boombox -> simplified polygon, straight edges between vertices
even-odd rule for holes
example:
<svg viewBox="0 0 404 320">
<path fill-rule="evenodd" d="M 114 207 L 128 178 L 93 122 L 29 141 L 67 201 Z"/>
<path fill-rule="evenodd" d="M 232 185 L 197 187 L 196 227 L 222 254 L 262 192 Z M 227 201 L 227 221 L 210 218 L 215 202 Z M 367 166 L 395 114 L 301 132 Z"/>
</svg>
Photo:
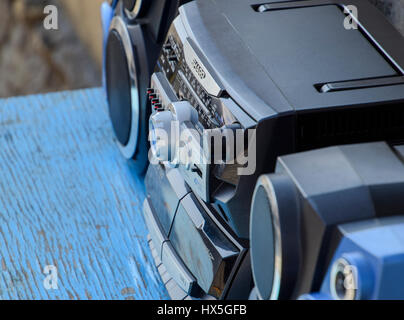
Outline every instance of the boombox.
<svg viewBox="0 0 404 320">
<path fill-rule="evenodd" d="M 404 39 L 371 4 L 362 0 L 314 0 L 257 2 L 248 0 L 141 1 L 106 2 L 102 8 L 104 32 L 104 81 L 111 119 L 118 146 L 126 158 L 131 159 L 140 174 L 145 174 L 146 196 L 143 213 L 150 234 L 148 240 L 156 265 L 170 296 L 179 299 L 404 299 L 404 231 Z"/>
</svg>

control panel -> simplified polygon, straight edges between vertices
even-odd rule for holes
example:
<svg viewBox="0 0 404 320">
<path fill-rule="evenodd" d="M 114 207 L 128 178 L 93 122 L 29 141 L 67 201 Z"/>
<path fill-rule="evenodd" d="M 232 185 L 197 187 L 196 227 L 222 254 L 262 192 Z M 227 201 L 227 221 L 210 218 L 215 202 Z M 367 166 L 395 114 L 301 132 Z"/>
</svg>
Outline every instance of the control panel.
<svg viewBox="0 0 404 320">
<path fill-rule="evenodd" d="M 212 166 L 210 162 L 213 158 L 210 151 L 203 148 L 211 145 L 213 136 L 222 130 L 230 128 L 239 128 L 239 122 L 231 110 L 235 104 L 226 94 L 214 72 L 209 69 L 208 65 L 192 40 L 186 36 L 181 24 L 177 20 L 172 25 L 162 49 L 156 68 L 151 80 L 151 85 L 147 92 L 153 110 L 150 120 L 150 137 L 152 151 L 157 160 L 178 167 L 185 180 L 194 192 L 203 200 L 209 202 L 209 187 L 212 174 Z M 182 162 L 178 154 L 180 136 L 185 137 L 189 155 L 194 155 Z M 162 143 L 162 138 L 156 134 L 157 129 L 163 129 L 167 133 L 163 138 L 167 140 Z M 176 123 L 178 132 L 172 128 L 172 123 Z"/>
<path fill-rule="evenodd" d="M 199 122 L 196 127 L 198 130 L 219 128 L 226 125 L 230 125 L 237 121 L 236 119 L 226 107 L 220 98 L 227 95 L 222 89 L 219 81 L 206 66 L 190 38 L 181 39 L 178 35 L 175 22 L 170 30 L 157 63 L 156 72 L 161 72 L 170 84 L 178 100 L 186 100 L 194 107 L 198 114 L 199 118 Z M 160 107 L 157 100 L 154 100 L 158 107 L 156 110 Z M 153 95 L 152 99 L 157 99 Z M 155 94 L 155 92 L 150 93 Z"/>
</svg>

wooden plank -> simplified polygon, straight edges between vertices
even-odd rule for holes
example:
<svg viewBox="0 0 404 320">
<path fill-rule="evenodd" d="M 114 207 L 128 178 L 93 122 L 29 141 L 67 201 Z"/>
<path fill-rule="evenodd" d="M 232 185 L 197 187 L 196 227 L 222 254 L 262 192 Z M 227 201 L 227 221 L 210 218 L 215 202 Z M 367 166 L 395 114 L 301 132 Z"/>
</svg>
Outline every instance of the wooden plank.
<svg viewBox="0 0 404 320">
<path fill-rule="evenodd" d="M 0 298 L 5 299 L 167 299 L 167 293 L 153 264 L 153 259 L 147 243 L 147 232 L 141 212 L 144 195 L 143 181 L 134 172 L 130 163 L 123 159 L 114 143 L 104 95 L 100 88 L 80 91 L 22 97 L 0 100 Z M 48 280 L 43 272 L 46 265 L 57 266 L 58 289 L 45 289 L 43 280 Z"/>
</svg>

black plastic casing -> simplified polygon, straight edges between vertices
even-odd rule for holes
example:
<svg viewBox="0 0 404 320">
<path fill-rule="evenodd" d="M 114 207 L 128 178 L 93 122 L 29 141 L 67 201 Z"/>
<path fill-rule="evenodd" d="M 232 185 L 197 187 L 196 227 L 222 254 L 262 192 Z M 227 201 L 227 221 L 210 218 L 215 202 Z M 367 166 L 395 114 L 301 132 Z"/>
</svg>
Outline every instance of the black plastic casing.
<svg viewBox="0 0 404 320">
<path fill-rule="evenodd" d="M 214 197 L 228 215 L 229 223 L 241 238 L 248 238 L 248 225 L 252 191 L 259 174 L 274 171 L 277 156 L 334 145 L 384 140 L 393 141 L 404 141 L 404 39 L 377 9 L 366 1 L 357 0 L 353 1 L 308 0 L 294 1 L 266 1 L 271 9 L 259 13 L 257 2 L 246 0 L 197 0 L 181 7 L 180 12 L 186 31 L 220 81 L 224 90 L 257 124 L 257 172 L 251 176 L 241 176 L 237 189 L 230 195 L 228 190 L 218 190 Z M 345 29 L 344 22 L 347 17 L 343 9 L 349 4 L 357 7 L 359 15 L 358 29 Z M 380 79 L 388 79 L 387 83 L 380 85 Z M 332 86 L 331 91 L 326 91 L 328 86 Z"/>
<path fill-rule="evenodd" d="M 226 264 L 226 277 L 221 278 L 219 294 L 204 291 L 218 298 L 244 298 L 250 285 L 250 273 L 248 243 L 251 199 L 259 175 L 274 172 L 278 156 L 330 146 L 386 140 L 397 144 L 404 141 L 404 39 L 372 5 L 362 0 L 342 1 L 310 0 L 257 3 L 249 0 L 196 0 L 181 7 L 179 13 L 186 35 L 196 47 L 199 57 L 214 74 L 221 86 L 223 97 L 231 99 L 249 120 L 240 124 L 244 128 L 255 128 L 257 141 L 256 168 L 254 175 L 240 176 L 236 187 L 230 188 L 225 184 L 211 192 L 211 203 L 204 203 L 175 172 L 158 165 L 149 168 L 146 180 L 150 216 L 160 224 L 162 242 L 171 244 L 186 270 L 191 271 L 197 280 L 215 273 L 219 269 L 218 259 L 208 271 L 204 270 L 209 260 L 201 260 L 205 250 L 220 251 L 220 236 L 200 230 L 201 245 L 196 245 L 195 236 L 185 228 L 187 219 L 204 220 L 217 232 L 221 232 L 238 250 L 238 261 Z M 325 253 L 312 250 L 307 246 L 305 253 L 320 254 L 307 262 L 307 269 L 297 292 L 308 292 L 320 282 Z M 343 12 L 346 5 L 356 5 L 359 13 L 359 29 L 345 29 L 343 22 L 350 18 Z M 324 233 L 324 226 L 314 221 L 320 233 Z M 307 214 L 306 225 L 317 219 Z M 332 245 L 321 237 L 314 240 Z M 243 278 L 238 270 L 242 270 L 246 285 L 242 287 Z M 158 66 L 155 73 L 163 74 Z M 338 222 L 348 218 L 344 216 Z"/>
</svg>

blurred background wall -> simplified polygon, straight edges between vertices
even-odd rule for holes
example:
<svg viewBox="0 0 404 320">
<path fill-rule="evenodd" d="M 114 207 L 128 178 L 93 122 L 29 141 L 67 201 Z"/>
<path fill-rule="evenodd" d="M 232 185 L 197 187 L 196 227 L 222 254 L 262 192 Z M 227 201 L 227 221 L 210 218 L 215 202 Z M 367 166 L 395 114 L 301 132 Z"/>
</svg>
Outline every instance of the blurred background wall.
<svg viewBox="0 0 404 320">
<path fill-rule="evenodd" d="M 71 19 L 64 5 L 71 0 L 0 0 L 0 97 L 21 95 L 44 92 L 99 86 L 101 82 L 100 66 L 87 48 L 91 41 L 84 43 L 77 34 Z M 47 4 L 56 5 L 59 10 L 59 30 L 46 30 L 43 26 L 44 15 L 43 11 Z M 99 17 L 99 10 L 92 12 L 87 11 L 88 17 Z M 95 0 L 86 0 L 82 3 L 92 2 L 95 6 Z M 93 28 L 98 30 L 100 26 L 95 22 Z"/>
<path fill-rule="evenodd" d="M 103 1 L 104 0 L 65 0 L 64 5 L 71 19 L 73 24 L 81 39 L 86 45 L 99 66 L 101 66 L 102 60 L 102 33 L 100 15 L 100 7 Z"/>
<path fill-rule="evenodd" d="M 100 16 L 100 5 L 103 0 L 0 0 L 0 97 L 30 94 L 35 93 L 92 87 L 101 85 L 102 42 L 102 36 Z M 379 8 L 404 36 L 404 0 L 368 0 Z M 43 8 L 49 4 L 55 4 L 59 10 L 59 30 L 48 31 L 43 28 Z"/>
</svg>

